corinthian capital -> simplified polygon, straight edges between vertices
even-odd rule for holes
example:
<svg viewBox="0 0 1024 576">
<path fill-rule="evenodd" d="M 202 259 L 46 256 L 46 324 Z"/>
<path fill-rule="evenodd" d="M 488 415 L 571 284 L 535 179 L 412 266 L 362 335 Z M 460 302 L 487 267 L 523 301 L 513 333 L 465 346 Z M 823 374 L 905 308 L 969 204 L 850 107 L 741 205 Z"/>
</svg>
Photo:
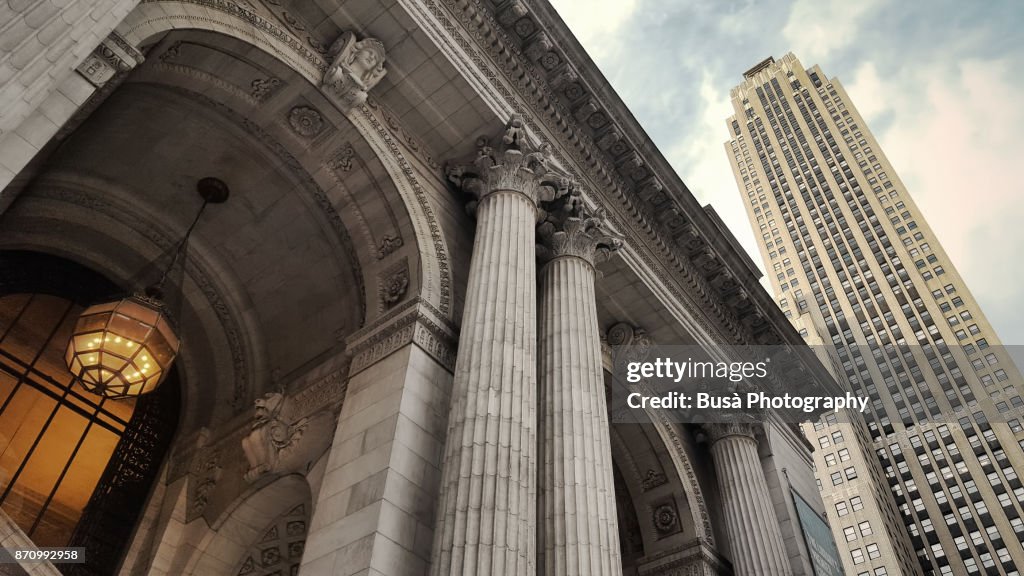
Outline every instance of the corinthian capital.
<svg viewBox="0 0 1024 576">
<path fill-rule="evenodd" d="M 623 246 L 622 236 L 609 230 L 603 210 L 589 210 L 584 206 L 582 197 L 577 187 L 571 186 L 569 193 L 549 205 L 544 219 L 538 227 L 538 255 L 543 262 L 562 256 L 573 256 L 581 258 L 593 265 L 598 258 L 606 258 Z"/>
<path fill-rule="evenodd" d="M 491 193 L 503 191 L 519 192 L 529 198 L 535 205 L 557 199 L 568 192 L 569 178 L 567 173 L 553 164 L 548 144 L 533 146 L 526 136 L 526 130 L 521 118 L 514 116 L 509 120 L 501 140 L 494 146 L 484 137 L 477 141 L 478 150 L 475 158 L 469 161 L 451 163 L 446 166 L 446 174 L 449 180 L 470 196 L 466 209 L 474 215 L 477 204 Z"/>
<path fill-rule="evenodd" d="M 385 48 L 379 40 L 372 38 L 357 39 L 352 31 L 346 31 L 334 43 L 327 54 L 332 63 L 325 73 L 321 85 L 325 93 L 346 113 L 365 102 L 369 91 L 383 78 L 387 71 L 384 67 L 385 61 Z"/>
<path fill-rule="evenodd" d="M 756 440 L 756 436 L 759 426 L 757 424 L 745 422 L 706 423 L 703 427 L 708 435 L 711 445 L 722 439 L 733 436 L 743 437 Z"/>
</svg>

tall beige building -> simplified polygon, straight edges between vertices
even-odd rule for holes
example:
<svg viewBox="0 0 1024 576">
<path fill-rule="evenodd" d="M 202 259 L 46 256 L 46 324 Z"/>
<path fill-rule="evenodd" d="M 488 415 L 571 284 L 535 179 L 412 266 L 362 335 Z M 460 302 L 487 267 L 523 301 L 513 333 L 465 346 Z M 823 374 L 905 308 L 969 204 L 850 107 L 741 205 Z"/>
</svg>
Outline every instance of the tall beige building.
<svg viewBox="0 0 1024 576">
<path fill-rule="evenodd" d="M 824 342 L 838 377 L 870 401 L 861 435 L 857 423 L 821 422 L 805 428 L 816 449 L 815 463 L 828 517 L 850 576 L 911 574 L 940 575 L 983 574 L 1017 575 L 1024 562 L 1023 488 L 1017 472 L 1023 467 L 1020 373 L 838 80 L 828 78 L 817 66 L 806 70 L 791 53 L 777 61 L 769 57 L 744 74 L 744 81 L 731 92 L 735 114 L 727 120 L 731 138 L 725 145 L 779 305 L 810 343 Z"/>
</svg>

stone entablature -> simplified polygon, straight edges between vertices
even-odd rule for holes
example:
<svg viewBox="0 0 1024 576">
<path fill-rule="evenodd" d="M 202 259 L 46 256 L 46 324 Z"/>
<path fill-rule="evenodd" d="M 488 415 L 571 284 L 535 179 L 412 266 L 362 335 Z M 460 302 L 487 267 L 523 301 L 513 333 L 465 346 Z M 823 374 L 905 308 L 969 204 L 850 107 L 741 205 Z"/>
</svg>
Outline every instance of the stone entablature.
<svg viewBox="0 0 1024 576">
<path fill-rule="evenodd" d="M 395 307 L 383 316 L 373 325 L 363 329 L 348 338 L 346 351 L 351 357 L 350 376 L 358 373 L 408 344 L 415 343 L 429 355 L 450 371 L 454 369 L 458 333 L 454 326 L 437 310 L 421 298 L 414 298 Z"/>
<path fill-rule="evenodd" d="M 441 21 L 444 28 L 452 34 L 461 23 L 477 46 L 459 41 L 459 48 L 469 53 L 470 67 L 500 69 L 503 78 L 498 79 L 488 70 L 485 81 L 515 112 L 523 115 L 525 125 L 538 133 L 553 133 L 559 145 L 551 150 L 576 178 L 583 179 L 571 166 L 583 167 L 613 211 L 608 217 L 630 235 L 631 244 L 684 303 L 695 297 L 705 311 L 701 323 L 718 340 L 741 341 L 764 344 L 799 343 L 799 337 L 788 325 L 765 294 L 733 298 L 738 282 L 711 284 L 723 272 L 755 284 L 757 272 L 730 239 L 719 238 L 727 232 L 697 202 L 637 126 L 618 119 L 630 117 L 628 111 L 608 89 L 594 89 L 601 77 L 583 53 L 576 51 L 570 33 L 548 14 L 548 6 L 529 6 L 519 0 L 428 0 L 425 4 L 431 15 Z M 685 296 L 674 287 L 677 282 L 689 293 Z M 506 86 L 515 87 L 515 95 Z"/>
</svg>

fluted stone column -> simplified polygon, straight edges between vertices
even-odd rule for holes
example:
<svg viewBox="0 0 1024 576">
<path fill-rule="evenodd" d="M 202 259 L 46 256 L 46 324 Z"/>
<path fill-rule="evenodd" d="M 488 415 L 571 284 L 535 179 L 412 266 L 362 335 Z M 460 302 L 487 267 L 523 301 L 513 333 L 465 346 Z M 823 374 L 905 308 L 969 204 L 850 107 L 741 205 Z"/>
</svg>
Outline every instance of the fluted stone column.
<svg viewBox="0 0 1024 576">
<path fill-rule="evenodd" d="M 513 119 L 496 149 L 482 142 L 476 159 L 471 164 L 449 167 L 447 176 L 473 197 L 469 210 L 476 212 L 477 225 L 454 379 L 442 474 L 442 483 L 431 570 L 434 576 L 507 575 L 532 576 L 536 571 L 536 284 L 535 233 L 539 202 L 553 200 L 564 187 L 563 176 L 550 169 L 546 153 L 528 146 L 520 120 Z"/>
<path fill-rule="evenodd" d="M 711 441 L 711 450 L 718 481 L 735 576 L 784 576 L 792 574 L 780 528 L 758 454 L 758 445 L 753 424 L 726 423 L 706 425 Z"/>
<path fill-rule="evenodd" d="M 601 215 L 588 215 L 576 193 L 558 202 L 538 231 L 541 243 L 538 251 L 542 258 L 539 347 L 540 393 L 539 404 L 540 451 L 538 540 L 542 561 L 542 574 L 553 576 L 617 576 L 622 575 L 600 337 L 595 298 L 595 257 L 619 248 L 622 242 L 605 231 Z"/>
</svg>

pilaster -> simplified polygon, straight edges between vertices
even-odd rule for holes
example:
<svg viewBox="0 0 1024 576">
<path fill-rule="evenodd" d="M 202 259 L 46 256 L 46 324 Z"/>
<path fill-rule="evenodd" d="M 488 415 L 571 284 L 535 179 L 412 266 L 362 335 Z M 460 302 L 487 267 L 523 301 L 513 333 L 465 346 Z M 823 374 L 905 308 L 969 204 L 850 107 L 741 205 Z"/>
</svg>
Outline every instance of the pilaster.
<svg viewBox="0 0 1024 576">
<path fill-rule="evenodd" d="M 455 338 L 453 330 L 434 309 L 417 299 L 396 308 L 378 322 L 350 337 L 347 348 L 352 357 L 348 386 L 311 523 L 301 568 L 302 574 L 334 576 L 367 573 L 401 576 L 423 574 L 427 569 L 433 537 L 436 495 L 438 488 Z"/>
</svg>

